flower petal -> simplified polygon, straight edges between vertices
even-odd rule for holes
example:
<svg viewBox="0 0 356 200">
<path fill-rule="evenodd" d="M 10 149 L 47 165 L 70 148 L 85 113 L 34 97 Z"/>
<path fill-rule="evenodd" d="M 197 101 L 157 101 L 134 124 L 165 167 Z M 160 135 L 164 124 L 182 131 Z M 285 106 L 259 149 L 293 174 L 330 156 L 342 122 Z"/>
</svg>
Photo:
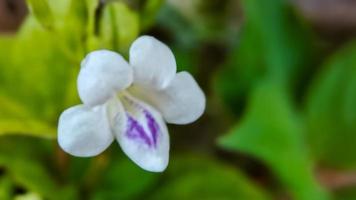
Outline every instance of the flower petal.
<svg viewBox="0 0 356 200">
<path fill-rule="evenodd" d="M 130 63 L 134 69 L 134 81 L 136 84 L 148 86 L 155 88 L 160 89 L 167 87 L 174 77 L 176 72 L 176 62 L 173 54 L 171 50 L 164 44 L 153 37 L 149 36 L 141 36 L 132 43 L 130 50 Z"/>
<path fill-rule="evenodd" d="M 148 105 L 125 93 L 121 98 L 126 111 L 127 121 L 125 132 L 115 132 L 118 141 L 123 150 L 128 156 L 131 159 L 142 168 L 148 171 L 157 172 L 163 171 L 168 166 L 169 152 L 169 137 L 167 128 L 163 120 L 158 112 Z"/>
<path fill-rule="evenodd" d="M 112 133 L 110 129 L 109 123 L 105 106 L 97 106 L 92 108 L 84 105 L 79 105 L 70 108 L 64 111 L 61 115 L 59 119 L 58 130 L 58 142 L 62 149 L 68 153 L 75 156 L 84 157 L 94 156 L 102 152 L 112 143 L 113 139 Z"/>
<path fill-rule="evenodd" d="M 126 113 L 122 104 L 116 96 L 115 96 L 108 101 L 106 105 L 107 105 L 108 115 L 112 131 L 113 131 L 114 135 L 118 135 L 125 131 L 126 130 L 127 118 Z"/>
<path fill-rule="evenodd" d="M 78 85 L 78 89 L 79 95 L 84 104 L 92 106 L 105 103 L 115 92 L 122 90 L 128 87 L 132 83 L 133 79 L 133 74 L 132 69 L 122 56 L 112 51 L 104 50 L 97 50 L 99 51 L 94 51 L 88 54 L 81 64 L 81 69 L 77 81 Z"/>
<path fill-rule="evenodd" d="M 166 89 L 162 90 L 155 90 L 134 85 L 129 90 L 135 95 L 154 106 L 162 113 L 164 118 L 168 123 L 177 124 L 187 124 L 192 122 L 198 119 L 203 113 L 205 109 L 206 100 L 205 96 L 203 92 L 192 76 L 187 72 L 181 72 L 177 73 L 175 77 L 171 83 Z"/>
</svg>

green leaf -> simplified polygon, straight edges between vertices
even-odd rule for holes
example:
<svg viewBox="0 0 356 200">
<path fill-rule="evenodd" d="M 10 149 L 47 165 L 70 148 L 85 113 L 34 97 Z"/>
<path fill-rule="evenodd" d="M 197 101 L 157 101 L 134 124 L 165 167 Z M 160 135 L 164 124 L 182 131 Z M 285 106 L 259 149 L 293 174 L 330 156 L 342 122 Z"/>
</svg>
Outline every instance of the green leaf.
<svg viewBox="0 0 356 200">
<path fill-rule="evenodd" d="M 152 197 L 148 198 L 154 200 L 165 199 L 177 200 L 186 199 L 205 199 L 209 200 L 218 199 L 252 199 L 256 200 L 269 199 L 267 195 L 263 191 L 250 181 L 240 172 L 232 167 L 218 162 L 211 158 L 199 154 L 197 155 L 190 155 L 172 156 L 172 161 L 165 174 L 165 180 L 157 186 L 153 194 L 148 193 L 146 194 Z"/>
<path fill-rule="evenodd" d="M 54 24 L 54 21 L 53 14 L 47 1 L 48 0 L 27 0 L 27 2 L 30 8 L 31 12 L 41 24 L 43 26 L 46 28 L 52 29 Z"/>
<path fill-rule="evenodd" d="M 0 137 L 0 155 L 4 164 L 6 164 L 4 160 L 25 159 L 29 159 L 34 161 L 38 161 L 42 159 L 50 156 L 52 152 L 51 146 L 53 141 L 47 140 L 40 140 L 34 137 L 15 135 L 8 135 L 6 136 Z M 18 148 L 14 148 L 15 145 Z"/>
<path fill-rule="evenodd" d="M 21 134 L 41 137 L 48 138 L 52 138 L 56 136 L 56 130 L 45 122 L 37 121 L 34 116 L 32 116 L 27 108 L 11 99 L 10 99 L 0 94 L 0 136 L 8 134 Z"/>
<path fill-rule="evenodd" d="M 8 75 L 6 71 L 6 70 L 3 69 L 9 66 L 7 65 L 11 65 L 11 62 L 9 62 L 9 52 L 11 52 L 16 39 L 14 36 L 6 35 L 0 35 L 0 67 L 1 71 L 0 76 L 0 85 L 3 85 L 5 81 L 6 76 Z"/>
<path fill-rule="evenodd" d="M 56 123 L 59 115 L 68 105 L 72 105 L 77 102 L 78 97 L 73 95 L 75 75 L 79 69 L 79 61 L 75 62 L 68 55 L 73 55 L 72 52 L 65 52 L 61 45 L 64 44 L 52 32 L 48 32 L 42 28 L 32 16 L 29 16 L 24 23 L 15 38 L 10 40 L 12 43 L 1 40 L 0 42 L 11 43 L 7 46 L 1 46 L 0 51 L 6 59 L 0 61 L 2 76 L 0 90 L 0 130 L 1 134 L 10 133 L 34 135 L 44 137 L 53 137 L 57 134 L 53 127 Z M 7 51 L 3 50 L 5 47 Z"/>
<path fill-rule="evenodd" d="M 243 0 L 243 8 L 246 13 L 246 19 L 247 19 L 245 36 L 252 38 L 252 37 L 246 35 L 255 31 L 253 44 L 258 44 L 261 51 L 257 50 L 256 56 L 246 56 L 250 59 L 257 59 L 263 62 L 267 70 L 267 73 L 277 79 L 286 80 L 290 79 L 305 61 L 309 56 L 311 43 L 309 42 L 310 38 L 306 27 L 293 11 L 289 1 L 283 0 L 264 1 L 254 0 Z M 250 49 L 256 50 L 256 48 L 250 47 Z"/>
<path fill-rule="evenodd" d="M 182 47 L 184 47 L 192 49 L 197 49 L 197 46 L 199 46 L 199 37 L 196 33 L 194 27 L 194 25 L 189 21 L 176 9 L 168 4 L 163 6 L 162 7 L 157 17 L 156 23 L 161 27 L 171 30 L 171 33 L 174 37 L 177 46 Z"/>
<path fill-rule="evenodd" d="M 75 21 L 75 22 L 79 27 L 76 28 L 81 29 L 85 29 L 86 26 L 88 21 L 89 10 L 89 6 L 93 6 L 91 5 L 87 5 L 87 3 L 92 3 L 87 0 L 71 0 L 69 10 L 67 14 L 68 21 L 69 20 Z"/>
<path fill-rule="evenodd" d="M 11 119 L 6 119 L 0 118 L 0 136 L 5 135 L 12 134 L 16 134 L 35 136 L 44 138 L 53 139 L 56 137 L 56 129 L 47 125 L 46 123 L 32 119 L 17 119 L 19 118 Z"/>
<path fill-rule="evenodd" d="M 237 126 L 233 128 L 229 134 L 220 139 L 220 145 L 228 149 L 245 153 L 262 160 L 275 174 L 295 199 L 301 200 L 314 199 L 327 199 L 327 197 L 318 185 L 315 180 L 312 173 L 312 164 L 307 155 L 303 139 L 303 128 L 292 106 L 288 95 L 285 91 L 285 88 L 269 81 L 263 81 L 252 93 L 246 113 L 242 120 Z"/>
<path fill-rule="evenodd" d="M 69 185 L 62 187 L 59 186 L 54 177 L 55 173 L 51 174 L 49 169 L 51 159 L 53 155 L 51 154 L 55 145 L 49 143 L 48 140 L 39 140 L 33 137 L 15 136 L 0 137 L 0 168 L 4 169 L 6 176 L 10 177 L 13 185 L 22 188 L 30 194 L 33 193 L 38 194 L 42 199 L 56 200 L 69 199 L 67 200 L 75 199 L 73 188 Z"/>
<path fill-rule="evenodd" d="M 115 199 L 126 200 L 133 199 L 137 198 L 150 188 L 157 181 L 158 175 L 156 174 L 147 172 L 143 170 L 130 161 L 127 157 L 121 159 L 117 159 L 113 160 L 109 167 L 105 172 L 106 173 L 99 175 L 104 178 L 99 183 L 95 191 L 94 191 L 92 199 L 95 200 L 106 200 Z"/>
<path fill-rule="evenodd" d="M 275 81 L 293 88 L 296 84 L 300 84 L 300 76 L 305 70 L 304 66 L 309 66 L 313 62 L 311 58 L 313 54 L 314 48 L 310 32 L 308 28 L 296 14 L 287 0 L 274 0 L 268 1 L 250 0 L 241 1 L 245 19 L 238 41 L 234 43 L 234 48 L 225 66 L 218 76 L 216 83 L 216 88 L 226 102 L 236 113 L 240 113 L 239 105 L 245 100 L 244 98 L 252 88 L 254 88 L 259 79 L 267 76 Z"/>
<path fill-rule="evenodd" d="M 328 60 L 323 67 L 323 70 L 315 80 L 311 88 L 306 102 L 307 106 L 308 139 L 315 158 L 325 164 L 336 167 L 351 168 L 356 168 L 356 148 L 355 144 L 356 138 L 356 41 L 343 48 Z"/>
<path fill-rule="evenodd" d="M 6 162 L 7 169 L 10 173 L 10 175 L 13 179 L 15 183 L 27 189 L 27 190 L 40 195 L 40 196 L 50 200 L 73 199 L 76 197 L 72 195 L 68 195 L 68 193 L 73 193 L 72 191 L 64 190 L 57 185 L 53 178 L 49 173 L 43 166 L 43 165 L 28 159 L 19 159 L 13 160 L 7 159 L 3 161 Z M 0 162 L 2 162 L 2 158 L 0 156 Z"/>
<path fill-rule="evenodd" d="M 91 5 L 95 2 L 92 0 L 90 1 L 88 0 L 71 0 L 68 9 L 66 13 L 64 22 L 58 31 L 58 35 L 60 36 L 64 46 L 70 50 L 73 55 L 74 59 L 79 63 L 86 53 L 86 43 L 85 41 L 87 37 L 88 32 L 88 28 L 91 24 L 88 23 L 93 23 L 90 18 L 93 17 L 92 15 L 95 10 L 95 5 Z"/>
<path fill-rule="evenodd" d="M 16 183 L 31 191 L 41 194 L 45 197 L 49 197 L 54 200 L 53 195 L 57 190 L 55 183 L 52 180 L 48 173 L 40 164 L 26 160 L 14 160 L 9 164 L 9 159 L 4 162 L 7 162 L 8 169 L 11 175 Z"/>
<path fill-rule="evenodd" d="M 11 60 L 10 65 L 5 67 L 5 69 L 9 75 L 6 78 L 6 84 L 1 87 L 4 92 L 21 103 L 27 106 L 32 112 L 36 116 L 41 119 L 52 122 L 57 121 L 58 114 L 68 105 L 67 98 L 69 84 L 76 77 L 72 76 L 79 70 L 79 63 L 80 59 L 71 57 L 74 53 L 62 47 L 63 42 L 55 35 L 40 28 L 33 18 L 29 17 L 24 24 L 18 34 L 12 51 L 8 53 Z M 32 48 L 32 52 L 27 50 Z M 73 104 L 74 100 L 69 103 Z"/>
<path fill-rule="evenodd" d="M 0 199 L 5 200 L 11 200 L 11 195 L 13 191 L 13 184 L 9 176 L 5 175 L 1 176 L 0 177 Z"/>
<path fill-rule="evenodd" d="M 105 5 L 103 10 L 103 14 L 100 22 L 100 26 L 99 39 L 102 44 L 102 48 L 104 47 L 118 51 L 122 53 L 127 53 L 130 46 L 134 39 L 136 39 L 139 33 L 139 18 L 136 12 L 130 9 L 128 6 L 121 2 L 110 2 Z"/>
<path fill-rule="evenodd" d="M 146 30 L 151 26 L 152 26 L 155 21 L 157 13 L 161 7 L 161 6 L 164 2 L 164 0 L 149 0 L 144 2 L 146 3 L 144 4 L 141 13 L 140 11 L 140 15 L 141 29 Z"/>
<path fill-rule="evenodd" d="M 0 165 L 11 178 L 14 184 L 21 186 L 27 190 L 46 195 L 49 195 L 50 193 L 55 191 L 55 185 L 52 180 L 37 158 L 36 156 L 30 159 L 29 155 L 34 155 L 35 152 L 33 148 L 28 152 L 26 152 L 28 147 L 33 145 L 27 145 L 31 142 L 19 141 L 24 144 L 26 144 L 16 149 L 8 147 L 11 144 L 16 144 L 16 140 L 9 141 L 8 138 L 1 138 Z"/>
</svg>

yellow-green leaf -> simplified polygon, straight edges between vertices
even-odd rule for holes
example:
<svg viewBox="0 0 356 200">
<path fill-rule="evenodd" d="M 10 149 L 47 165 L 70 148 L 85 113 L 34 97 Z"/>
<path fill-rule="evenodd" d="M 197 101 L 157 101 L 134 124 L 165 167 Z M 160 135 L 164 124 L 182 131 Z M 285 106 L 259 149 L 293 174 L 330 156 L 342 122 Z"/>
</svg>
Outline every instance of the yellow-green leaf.
<svg viewBox="0 0 356 200">
<path fill-rule="evenodd" d="M 47 1 L 48 0 L 27 0 L 29 6 L 32 13 L 36 18 L 44 27 L 49 28 L 53 28 L 54 22 L 53 14 Z"/>
<path fill-rule="evenodd" d="M 129 8 L 128 6 L 121 2 L 110 2 L 105 5 L 103 10 L 103 14 L 100 23 L 100 30 L 99 37 L 102 42 L 103 46 L 110 49 L 116 50 L 122 53 L 127 53 L 130 46 L 134 39 L 136 39 L 139 33 L 139 18 L 137 13 Z"/>
</svg>

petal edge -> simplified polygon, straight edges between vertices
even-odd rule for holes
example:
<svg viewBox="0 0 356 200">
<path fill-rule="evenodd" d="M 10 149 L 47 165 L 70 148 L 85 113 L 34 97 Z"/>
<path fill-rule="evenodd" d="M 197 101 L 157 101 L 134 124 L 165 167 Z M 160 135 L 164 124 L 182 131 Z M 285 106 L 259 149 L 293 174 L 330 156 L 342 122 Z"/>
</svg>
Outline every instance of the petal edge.
<svg viewBox="0 0 356 200">
<path fill-rule="evenodd" d="M 72 155 L 80 157 L 89 157 L 97 155 L 104 151 L 113 141 L 113 136 L 110 129 L 108 120 L 106 116 L 106 110 L 105 106 L 98 106 L 93 108 L 87 107 L 83 105 L 77 105 L 66 110 L 62 113 L 59 119 L 58 128 L 58 142 L 61 148 L 66 152 Z"/>
<path fill-rule="evenodd" d="M 174 56 L 172 52 L 169 47 L 155 38 L 151 36 L 141 36 L 133 42 L 130 48 L 130 63 L 134 70 L 134 80 L 135 84 L 143 85 L 154 88 L 158 89 L 162 89 L 167 87 L 173 79 L 175 75 L 176 71 L 176 61 Z"/>
<path fill-rule="evenodd" d="M 132 69 L 129 65 L 121 55 L 115 52 L 107 50 L 98 50 L 90 53 L 85 57 L 81 64 L 81 69 L 79 73 L 77 81 L 78 87 L 78 91 L 80 98 L 85 105 L 92 106 L 103 104 L 117 92 L 126 88 L 132 83 L 133 79 L 133 73 Z"/>
<path fill-rule="evenodd" d="M 184 71 L 176 74 L 175 78 L 167 88 L 163 90 L 157 90 L 141 87 L 135 85 L 129 89 L 135 95 L 154 106 L 161 112 L 164 118 L 168 123 L 177 124 L 188 124 L 198 119 L 204 112 L 206 104 L 206 100 L 205 96 L 203 92 L 199 86 L 190 73 Z"/>
<path fill-rule="evenodd" d="M 148 105 L 131 96 L 126 94 L 122 99 L 125 108 L 128 121 L 127 124 L 126 130 L 118 135 L 116 137 L 121 147 L 127 156 L 140 167 L 148 171 L 155 172 L 161 172 L 165 170 L 168 164 L 169 158 L 169 139 L 168 130 L 163 120 L 158 112 Z"/>
</svg>

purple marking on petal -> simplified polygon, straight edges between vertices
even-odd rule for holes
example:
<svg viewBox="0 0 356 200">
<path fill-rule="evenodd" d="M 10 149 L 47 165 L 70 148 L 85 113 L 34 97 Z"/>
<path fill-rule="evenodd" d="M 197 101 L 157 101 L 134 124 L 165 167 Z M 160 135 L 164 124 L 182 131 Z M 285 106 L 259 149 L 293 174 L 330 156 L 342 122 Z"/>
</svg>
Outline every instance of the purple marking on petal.
<svg viewBox="0 0 356 200">
<path fill-rule="evenodd" d="M 157 122 L 153 116 L 152 113 L 145 109 L 142 105 L 135 101 L 134 101 L 126 96 L 124 96 L 123 99 L 130 104 L 138 109 L 142 112 L 143 112 L 145 118 L 145 122 L 148 128 L 149 133 L 146 132 L 146 131 L 141 124 L 128 113 L 127 112 L 128 120 L 128 125 L 126 133 L 127 136 L 133 139 L 138 138 L 140 139 L 149 146 L 151 147 L 152 145 L 155 147 L 157 146 L 157 142 L 159 135 L 160 128 Z"/>
<path fill-rule="evenodd" d="M 150 138 L 147 134 L 144 129 L 139 123 L 139 122 L 132 117 L 128 114 L 127 113 L 128 119 L 126 134 L 130 139 L 134 139 L 138 138 L 141 140 L 150 147 L 152 146 L 152 143 Z"/>
<path fill-rule="evenodd" d="M 150 130 L 153 141 L 153 143 L 156 147 L 157 143 L 158 134 L 159 130 L 159 126 L 154 118 L 149 111 L 145 110 L 144 109 L 144 113 L 148 123 L 148 127 Z"/>
</svg>

